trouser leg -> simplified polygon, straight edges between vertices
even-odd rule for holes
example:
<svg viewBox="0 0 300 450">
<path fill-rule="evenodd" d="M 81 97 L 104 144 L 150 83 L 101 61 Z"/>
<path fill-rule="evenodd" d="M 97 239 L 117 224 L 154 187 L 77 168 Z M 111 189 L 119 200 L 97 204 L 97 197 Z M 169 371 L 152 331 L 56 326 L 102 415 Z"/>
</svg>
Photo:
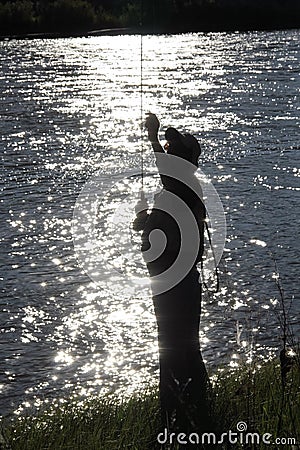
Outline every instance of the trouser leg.
<svg viewBox="0 0 300 450">
<path fill-rule="evenodd" d="M 197 428 L 207 415 L 207 392 L 208 378 L 199 347 L 199 329 L 201 302 L 201 287 L 198 282 L 198 273 L 193 272 L 177 286 L 170 291 L 153 298 L 158 327 L 158 335 L 160 359 L 160 393 L 162 414 L 165 425 L 171 428 L 181 428 L 181 431 Z"/>
</svg>

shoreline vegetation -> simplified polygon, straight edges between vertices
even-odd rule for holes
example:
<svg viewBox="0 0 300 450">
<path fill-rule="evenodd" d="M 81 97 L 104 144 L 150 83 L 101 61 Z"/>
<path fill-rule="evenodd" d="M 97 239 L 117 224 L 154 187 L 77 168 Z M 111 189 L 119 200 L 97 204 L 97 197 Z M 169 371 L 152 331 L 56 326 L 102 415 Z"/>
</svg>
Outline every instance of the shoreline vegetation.
<svg viewBox="0 0 300 450">
<path fill-rule="evenodd" d="M 35 450 L 39 449 L 58 450 L 96 450 L 100 449 L 111 450 L 129 448 L 133 450 L 180 449 L 175 440 L 172 445 L 160 445 L 157 440 L 158 434 L 163 432 L 161 440 L 165 439 L 167 432 L 163 430 L 160 421 L 158 393 L 157 388 L 150 388 L 126 400 L 120 400 L 113 396 L 106 396 L 66 401 L 22 417 L 16 416 L 13 420 L 3 419 L 2 426 L 0 448 L 10 450 Z M 218 375 L 211 377 L 212 381 L 214 429 L 206 432 L 214 433 L 218 442 L 223 433 L 242 431 L 243 439 L 240 433 L 231 436 L 238 436 L 238 441 L 228 446 L 218 444 L 218 448 L 230 448 L 243 449 L 247 433 L 249 438 L 247 449 L 265 449 L 282 447 L 296 449 L 300 449 L 300 418 L 299 414 L 300 398 L 300 374 L 299 355 L 294 354 L 293 363 L 283 379 L 279 360 L 270 361 L 261 365 L 246 365 L 232 372 L 221 371 Z M 208 437 L 200 436 L 200 442 L 204 438 L 204 446 L 194 445 L 194 435 L 192 448 L 213 448 L 206 445 Z M 280 439 L 280 445 L 273 447 L 270 442 L 274 443 L 276 439 Z M 269 443 L 262 443 L 263 435 Z M 224 444 L 229 441 L 224 436 Z M 240 439 L 245 440 L 241 444 Z"/>
<path fill-rule="evenodd" d="M 112 2 L 108 0 L 35 0 L 0 0 L 0 38 L 46 38 L 122 34 L 134 34 L 138 33 L 151 34 L 198 32 L 273 30 L 284 29 L 300 28 L 300 0 L 233 0 L 116 0 Z"/>
</svg>

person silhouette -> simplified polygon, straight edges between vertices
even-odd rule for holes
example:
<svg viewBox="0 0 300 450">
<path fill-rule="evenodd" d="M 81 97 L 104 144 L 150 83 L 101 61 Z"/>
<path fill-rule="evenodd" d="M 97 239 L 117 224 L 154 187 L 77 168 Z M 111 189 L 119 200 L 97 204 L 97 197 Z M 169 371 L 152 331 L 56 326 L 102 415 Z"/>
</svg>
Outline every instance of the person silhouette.
<svg viewBox="0 0 300 450">
<path fill-rule="evenodd" d="M 204 229 L 206 213 L 201 194 L 194 192 L 201 187 L 195 176 L 201 151 L 200 146 L 195 137 L 189 134 L 183 134 L 171 127 L 165 131 L 166 143 L 163 148 L 158 139 L 160 123 L 155 114 L 148 113 L 145 124 L 154 151 L 163 189 L 155 196 L 153 208 L 150 212 L 143 192 L 136 208 L 137 214 L 132 227 L 137 231 L 142 231 L 141 248 L 150 277 L 158 334 L 160 377 L 160 401 L 163 424 L 169 431 L 188 432 L 195 430 L 207 430 L 209 418 L 208 393 L 209 380 L 200 350 L 199 333 L 202 289 L 197 265 L 202 261 L 204 246 Z M 183 212 L 182 217 L 191 215 L 191 228 L 196 225 L 198 238 L 194 240 L 185 240 L 187 249 L 183 241 L 180 219 L 176 220 L 181 208 Z M 175 272 L 175 279 L 172 269 L 177 263 L 179 255 L 183 254 L 188 260 L 190 252 L 193 256 L 185 273 Z M 164 168 L 173 164 L 175 168 L 173 172 Z M 151 251 L 156 258 L 145 256 Z M 170 215 L 170 209 L 176 213 Z M 172 210 L 171 203 L 176 204 Z M 163 242 L 163 251 L 160 250 Z M 164 239 L 159 238 L 163 234 Z"/>
</svg>

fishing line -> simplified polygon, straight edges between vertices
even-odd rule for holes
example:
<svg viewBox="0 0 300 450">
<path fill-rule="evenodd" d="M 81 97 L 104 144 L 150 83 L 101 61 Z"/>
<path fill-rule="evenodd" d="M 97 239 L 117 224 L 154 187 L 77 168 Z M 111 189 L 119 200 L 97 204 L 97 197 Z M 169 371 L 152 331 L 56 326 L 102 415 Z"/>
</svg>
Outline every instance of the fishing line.
<svg viewBox="0 0 300 450">
<path fill-rule="evenodd" d="M 143 24 L 143 0 L 141 0 L 140 7 L 140 135 L 141 145 L 140 149 L 141 157 L 141 173 L 142 191 L 143 193 L 144 185 L 144 155 L 143 132 L 143 113 L 144 115 L 143 108 L 143 32 L 142 28 Z"/>
</svg>

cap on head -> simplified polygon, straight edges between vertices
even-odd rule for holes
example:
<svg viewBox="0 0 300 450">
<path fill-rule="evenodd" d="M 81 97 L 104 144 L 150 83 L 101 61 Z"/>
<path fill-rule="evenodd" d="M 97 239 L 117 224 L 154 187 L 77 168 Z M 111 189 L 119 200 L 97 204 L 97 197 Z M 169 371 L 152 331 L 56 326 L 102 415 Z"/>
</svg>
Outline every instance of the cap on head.
<svg viewBox="0 0 300 450">
<path fill-rule="evenodd" d="M 199 144 L 196 138 L 190 134 L 182 134 L 172 127 L 171 127 L 166 130 L 165 135 L 166 140 L 171 144 L 170 149 L 170 153 L 183 158 L 187 160 L 193 164 L 198 168 L 198 159 L 201 153 L 201 149 Z"/>
</svg>

